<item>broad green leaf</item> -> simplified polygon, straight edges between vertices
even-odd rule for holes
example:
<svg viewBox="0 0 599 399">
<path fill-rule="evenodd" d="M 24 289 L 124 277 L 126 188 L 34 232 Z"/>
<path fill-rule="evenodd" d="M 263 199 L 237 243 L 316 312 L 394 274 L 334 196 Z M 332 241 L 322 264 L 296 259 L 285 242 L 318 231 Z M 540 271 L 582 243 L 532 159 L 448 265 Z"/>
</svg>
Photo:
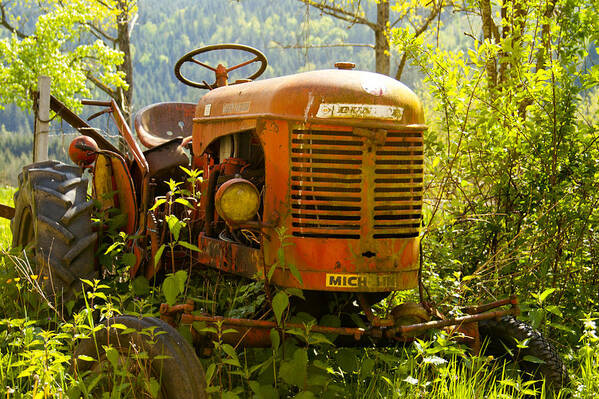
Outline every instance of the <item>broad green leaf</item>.
<svg viewBox="0 0 599 399">
<path fill-rule="evenodd" d="M 166 244 L 162 244 L 157 251 L 154 257 L 154 266 L 157 267 L 161 258 L 165 248 L 166 248 Z"/>
<path fill-rule="evenodd" d="M 181 294 L 185 291 L 185 285 L 187 281 L 187 277 L 188 277 L 187 271 L 183 270 L 178 270 L 174 275 L 175 280 L 177 284 L 178 293 Z"/>
<path fill-rule="evenodd" d="M 158 393 L 161 387 L 161 386 L 159 382 L 156 378 L 152 377 L 151 376 L 149 383 L 149 390 L 152 398 L 154 398 L 158 397 Z"/>
<path fill-rule="evenodd" d="M 120 242 L 114 242 L 108 247 L 104 253 L 106 255 L 110 253 L 114 250 L 122 245 L 122 243 Z"/>
<path fill-rule="evenodd" d="M 294 396 L 294 399 L 314 399 L 317 397 L 310 391 L 303 391 Z"/>
<path fill-rule="evenodd" d="M 216 369 L 216 364 L 214 363 L 210 363 L 206 370 L 205 377 L 206 385 L 210 385 L 213 376 Z"/>
<path fill-rule="evenodd" d="M 135 266 L 135 265 L 137 261 L 137 257 L 132 253 L 124 253 L 122 256 L 121 262 L 125 265 L 131 267 Z"/>
<path fill-rule="evenodd" d="M 534 363 L 539 364 L 544 364 L 545 362 L 543 360 L 531 355 L 526 355 L 521 358 L 525 361 Z"/>
<path fill-rule="evenodd" d="M 293 276 L 300 284 L 304 284 L 303 283 L 300 272 L 299 271 L 295 265 L 296 264 L 291 263 L 287 264 L 287 265 Z"/>
<path fill-rule="evenodd" d="M 562 317 L 563 317 L 563 314 L 559 306 L 555 305 L 549 305 L 551 306 L 546 306 L 545 309 L 549 312 L 557 316 Z"/>
<path fill-rule="evenodd" d="M 172 234 L 175 241 L 178 241 L 181 229 L 186 225 L 183 221 L 179 220 L 175 215 L 168 215 L 166 218 L 167 224 L 169 228 L 169 230 Z"/>
<path fill-rule="evenodd" d="M 289 304 L 289 299 L 287 294 L 283 291 L 279 291 L 272 300 L 272 305 L 276 320 L 279 325 L 281 322 L 281 318 L 283 313 L 286 309 Z"/>
<path fill-rule="evenodd" d="M 305 298 L 301 289 L 291 287 L 293 288 L 286 288 L 285 290 L 290 296 L 294 296 L 305 300 Z"/>
<path fill-rule="evenodd" d="M 133 293 L 137 296 L 143 296 L 147 295 L 150 291 L 150 287 L 148 279 L 147 279 L 143 276 L 137 276 L 131 283 L 133 291 Z"/>
<path fill-rule="evenodd" d="M 107 359 L 108 359 L 112 366 L 115 371 L 119 365 L 119 355 L 118 350 L 113 347 L 109 347 L 105 349 L 105 354 Z"/>
<path fill-rule="evenodd" d="M 121 330 L 122 331 L 127 330 L 128 327 L 125 325 L 121 323 L 113 323 L 109 325 L 109 329 L 110 328 L 117 330 Z"/>
<path fill-rule="evenodd" d="M 179 292 L 177 284 L 175 277 L 171 275 L 167 277 L 164 281 L 162 285 L 162 291 L 168 304 L 170 305 L 174 305 Z"/>
<path fill-rule="evenodd" d="M 274 273 L 275 269 L 278 265 L 279 264 L 275 262 L 269 269 L 267 275 L 267 280 L 270 281 Z"/>
<path fill-rule="evenodd" d="M 538 297 L 539 304 L 542 304 L 549 295 L 550 295 L 557 290 L 554 288 L 549 288 L 542 292 Z"/>
<path fill-rule="evenodd" d="M 334 357 L 337 363 L 341 369 L 346 373 L 352 373 L 358 371 L 359 367 L 357 353 L 355 350 L 347 348 L 341 348 L 335 353 Z"/>
<path fill-rule="evenodd" d="M 277 389 L 273 386 L 264 384 L 260 386 L 260 388 L 258 398 L 263 399 L 279 399 L 280 397 Z"/>
<path fill-rule="evenodd" d="M 288 384 L 299 387 L 303 387 L 306 382 L 307 372 L 307 366 L 308 358 L 306 349 L 302 348 L 297 348 L 295 351 L 291 360 L 281 362 L 279 373 L 282 379 Z"/>
<path fill-rule="evenodd" d="M 178 198 L 174 201 L 177 203 L 179 203 L 191 209 L 195 209 L 193 205 L 187 200 L 182 198 Z"/>
<path fill-rule="evenodd" d="M 165 203 L 166 201 L 166 199 L 162 198 L 157 200 L 156 200 L 155 204 L 150 208 L 150 211 L 152 211 L 159 207 L 161 205 Z"/>
<path fill-rule="evenodd" d="M 229 364 L 239 367 L 241 367 L 237 354 L 235 350 L 231 345 L 227 344 L 223 344 L 222 347 L 223 351 L 231 358 Z"/>
<path fill-rule="evenodd" d="M 193 244 L 189 243 L 185 241 L 178 241 L 177 244 L 182 246 L 190 250 L 198 252 L 201 252 L 200 248 Z"/>
<path fill-rule="evenodd" d="M 260 383 L 257 381 L 252 381 L 254 380 L 250 381 L 249 380 L 248 384 L 253 393 L 257 395 L 260 394 Z"/>
<path fill-rule="evenodd" d="M 325 334 L 312 332 L 309 336 L 309 344 L 312 345 L 324 344 L 333 345 L 333 343 Z"/>
<path fill-rule="evenodd" d="M 362 378 L 366 378 L 369 377 L 373 370 L 375 365 L 375 360 L 371 358 L 365 358 L 361 363 L 359 373 Z"/>
</svg>

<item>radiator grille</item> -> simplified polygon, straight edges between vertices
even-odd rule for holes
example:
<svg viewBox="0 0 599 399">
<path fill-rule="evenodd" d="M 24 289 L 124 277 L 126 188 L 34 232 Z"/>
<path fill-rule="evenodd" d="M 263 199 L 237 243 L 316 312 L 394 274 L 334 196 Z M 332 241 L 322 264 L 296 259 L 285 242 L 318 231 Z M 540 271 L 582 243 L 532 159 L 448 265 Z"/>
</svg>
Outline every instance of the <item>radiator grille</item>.
<svg viewBox="0 0 599 399">
<path fill-rule="evenodd" d="M 374 210 L 374 238 L 401 238 L 414 237 L 418 235 L 421 217 L 423 176 L 423 159 L 422 132 L 388 132 L 385 144 L 376 150 L 374 192 L 375 197 Z"/>
<path fill-rule="evenodd" d="M 293 235 L 304 237 L 322 237 L 355 239 L 360 238 L 362 185 L 362 139 L 348 132 L 296 130 L 292 132 L 291 145 L 291 198 Z"/>
<path fill-rule="evenodd" d="M 420 220 L 422 196 L 423 157 L 421 133 L 405 132 L 388 132 L 385 145 L 373 147 L 364 137 L 355 136 L 351 131 L 293 130 L 291 137 L 291 191 L 292 235 L 302 237 L 358 239 L 365 233 L 375 238 L 400 238 L 417 236 Z M 375 148 L 375 154 L 364 156 L 367 149 Z M 368 215 L 369 220 L 363 220 L 364 215 Z"/>
</svg>

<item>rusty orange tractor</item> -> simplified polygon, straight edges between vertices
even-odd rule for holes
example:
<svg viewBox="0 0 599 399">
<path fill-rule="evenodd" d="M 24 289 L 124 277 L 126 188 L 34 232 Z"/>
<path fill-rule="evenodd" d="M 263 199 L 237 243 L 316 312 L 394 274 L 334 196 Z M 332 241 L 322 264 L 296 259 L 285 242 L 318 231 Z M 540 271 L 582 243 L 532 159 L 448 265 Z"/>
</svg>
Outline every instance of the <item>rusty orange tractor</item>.
<svg viewBox="0 0 599 399">
<path fill-rule="evenodd" d="M 126 216 L 121 229 L 131 238 L 128 243 L 136 259 L 130 275 L 152 277 L 159 271 L 175 266 L 164 259 L 190 260 L 198 267 L 209 267 L 252 279 L 262 279 L 275 286 L 302 288 L 306 299 L 302 306 L 318 315 L 334 293 L 353 293 L 356 313 L 365 321 L 366 328 L 349 323 L 338 327 L 314 325 L 312 331 L 335 334 L 339 345 L 369 345 L 411 341 L 416 334 L 428 329 L 455 326 L 476 351 L 483 336 L 490 339 L 489 350 L 504 351 L 504 346 L 516 349 L 516 340 L 530 339 L 528 348 L 511 352 L 524 370 L 537 365 L 523 359 L 528 354 L 543 360 L 540 369 L 550 383 L 561 384 L 566 378 L 564 366 L 552 347 L 531 328 L 511 316 L 518 313 L 516 297 L 465 310 L 460 317 L 444 318 L 418 303 L 399 304 L 384 320 L 375 316 L 370 307 L 392 291 L 418 288 L 420 273 L 420 229 L 423 201 L 423 133 L 426 129 L 422 107 L 416 95 L 399 81 L 374 73 L 354 70 L 352 63 L 337 63 L 334 68 L 257 81 L 253 81 L 267 68 L 266 56 L 251 47 L 229 44 L 201 48 L 184 55 L 175 65 L 175 76 L 186 85 L 209 90 L 196 104 L 167 102 L 150 105 L 137 113 L 134 123 L 139 145 L 115 102 L 83 101 L 88 105 L 100 106 L 113 117 L 127 148 L 122 152 L 53 97 L 51 109 L 85 136 L 74 139 L 69 152 L 77 167 L 51 161 L 28 165 L 20 176 L 12 224 L 14 246 L 33 244 L 39 269 L 51 277 L 51 291 L 69 297 L 80 285 L 79 279 L 99 276 L 94 252 L 100 238 L 90 221 L 94 199 L 102 210 L 117 208 Z M 159 342 L 177 361 L 164 360 L 164 397 L 203 397 L 202 369 L 191 348 L 171 327 L 158 319 L 121 317 L 113 321 L 135 329 L 155 325 L 167 332 Z M 161 307 L 162 318 L 172 323 L 219 323 L 238 332 L 222 337 L 228 342 L 250 346 L 270 346 L 270 329 L 281 328 L 275 320 L 236 319 L 192 313 L 193 303 Z M 202 178 L 193 189 L 202 194 L 187 198 L 187 206 L 176 207 L 180 220 L 185 219 L 197 252 L 179 246 L 168 256 L 156 256 L 170 238 L 164 202 L 171 194 L 165 180 L 185 178 L 182 168 L 202 170 Z M 208 65 L 203 57 L 216 49 L 250 53 L 249 60 L 230 67 Z M 182 74 L 190 64 L 209 69 L 216 76 L 213 83 L 193 81 Z M 229 72 L 258 63 L 258 70 L 248 78 L 229 83 Z M 91 200 L 81 171 L 87 167 L 93 175 Z M 82 354 L 91 349 L 84 342 L 78 350 Z"/>
</svg>

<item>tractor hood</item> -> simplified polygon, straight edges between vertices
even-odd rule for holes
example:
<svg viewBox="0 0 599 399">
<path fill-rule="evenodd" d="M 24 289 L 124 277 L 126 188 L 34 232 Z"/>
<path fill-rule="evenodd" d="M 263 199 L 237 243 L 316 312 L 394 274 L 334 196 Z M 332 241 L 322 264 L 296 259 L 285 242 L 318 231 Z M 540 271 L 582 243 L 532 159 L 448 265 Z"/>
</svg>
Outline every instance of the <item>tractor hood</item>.
<svg viewBox="0 0 599 399">
<path fill-rule="evenodd" d="M 195 121 L 200 123 L 232 118 L 258 118 L 262 117 L 293 120 L 308 123 L 321 123 L 332 120 L 349 122 L 373 120 L 387 122 L 391 125 L 419 125 L 423 123 L 423 114 L 421 105 L 416 95 L 403 84 L 387 76 L 370 72 L 347 70 L 321 70 L 258 81 L 231 85 L 212 90 L 201 99 L 196 110 Z"/>
</svg>

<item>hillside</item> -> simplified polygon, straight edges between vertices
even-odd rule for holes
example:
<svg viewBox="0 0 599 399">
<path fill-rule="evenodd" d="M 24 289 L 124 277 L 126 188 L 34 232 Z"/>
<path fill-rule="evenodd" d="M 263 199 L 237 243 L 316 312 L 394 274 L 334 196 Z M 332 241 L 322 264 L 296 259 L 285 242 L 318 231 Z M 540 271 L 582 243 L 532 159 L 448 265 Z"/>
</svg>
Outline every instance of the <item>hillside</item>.
<svg viewBox="0 0 599 399">
<path fill-rule="evenodd" d="M 135 108 L 138 109 L 150 103 L 171 100 L 195 101 L 202 93 L 179 83 L 173 73 L 174 64 L 184 54 L 198 47 L 221 43 L 241 43 L 257 48 L 265 53 L 269 61 L 269 67 L 262 78 L 294 73 L 305 69 L 330 68 L 338 60 L 352 60 L 360 69 L 373 70 L 373 51 L 366 47 L 296 48 L 282 48 L 282 46 L 302 46 L 305 42 L 312 46 L 321 46 L 325 44 L 358 43 L 363 44 L 372 43 L 373 33 L 361 25 L 349 26 L 328 16 L 319 15 L 315 10 L 309 10 L 297 0 L 283 0 L 276 3 L 262 0 L 251 0 L 240 2 L 227 1 L 219 2 L 184 0 L 170 3 L 163 0 L 140 0 L 139 5 L 139 16 L 132 32 L 134 75 Z M 9 131 L 29 131 L 31 127 L 31 116 L 9 105 L 0 115 L 0 123 Z M 265 3 L 277 6 L 264 8 Z"/>
<path fill-rule="evenodd" d="M 139 0 L 139 16 L 132 30 L 134 73 L 134 111 L 152 103 L 166 101 L 197 101 L 204 91 L 185 86 L 176 79 L 173 72 L 174 63 L 184 54 L 198 47 L 221 43 L 240 43 L 254 47 L 265 53 L 270 64 L 262 78 L 271 77 L 319 68 L 331 68 L 335 62 L 350 60 L 363 70 L 372 70 L 374 66 L 374 51 L 367 47 L 322 47 L 323 45 L 349 43 L 362 44 L 373 43 L 373 32 L 361 25 L 352 26 L 308 8 L 296 0 L 267 1 L 261 0 L 247 0 L 242 2 L 226 1 L 219 2 L 187 0 L 168 2 L 161 0 Z M 33 119 L 31 112 L 26 112 L 12 105 L 7 105 L 5 110 L 0 110 L 0 127 L 2 131 L 27 136 L 16 138 L 0 133 L 0 183 L 16 184 L 17 170 L 32 157 L 21 145 L 15 146 L 15 142 L 31 142 Z M 63 135 L 71 131 L 67 127 L 54 122 L 51 126 L 51 134 L 58 137 L 51 138 L 51 156 L 63 159 L 65 149 L 62 143 L 71 141 Z M 105 100 L 105 95 L 97 92 L 97 98 Z M 230 62 L 239 62 L 239 58 L 229 58 Z M 210 80 L 212 76 L 205 74 L 202 79 Z M 415 83 L 408 75 L 408 85 Z M 302 48 L 306 43 L 314 48 Z"/>
</svg>

